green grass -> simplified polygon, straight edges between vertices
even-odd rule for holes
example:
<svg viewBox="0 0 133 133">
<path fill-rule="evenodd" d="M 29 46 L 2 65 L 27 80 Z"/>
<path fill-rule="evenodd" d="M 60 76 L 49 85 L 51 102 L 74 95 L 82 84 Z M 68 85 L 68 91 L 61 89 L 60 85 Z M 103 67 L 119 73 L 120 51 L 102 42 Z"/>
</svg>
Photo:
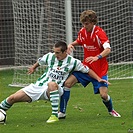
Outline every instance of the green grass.
<svg viewBox="0 0 133 133">
<path fill-rule="evenodd" d="M 127 133 L 130 128 L 133 133 L 132 110 L 132 83 L 133 83 L 131 79 L 126 79 L 128 80 L 123 80 L 109 81 L 113 84 L 109 88 L 109 93 L 113 99 L 113 103 L 115 108 L 122 116 L 121 118 L 114 118 L 108 115 L 107 111 L 100 98 L 99 95 L 94 95 L 93 92 L 92 86 L 91 84 L 84 88 L 78 84 L 71 89 L 71 97 L 68 105 L 67 112 L 67 116 L 65 120 L 60 120 L 59 122 L 52 124 L 46 124 L 46 121 L 51 114 L 51 107 L 49 102 L 41 101 L 30 103 L 18 103 L 14 104 L 12 108 L 7 112 L 7 120 L 6 125 L 0 125 L 0 133 Z M 9 70 L 7 71 L 0 71 L 0 101 L 1 101 L 11 94 L 17 91 L 19 88 L 10 87 L 8 86 L 12 81 L 13 71 Z"/>
</svg>

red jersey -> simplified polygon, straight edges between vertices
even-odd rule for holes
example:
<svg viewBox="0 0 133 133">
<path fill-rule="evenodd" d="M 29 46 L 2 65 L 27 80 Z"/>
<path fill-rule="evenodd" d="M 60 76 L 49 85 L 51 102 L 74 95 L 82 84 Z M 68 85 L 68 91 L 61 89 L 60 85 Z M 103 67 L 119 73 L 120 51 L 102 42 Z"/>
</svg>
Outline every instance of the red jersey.
<svg viewBox="0 0 133 133">
<path fill-rule="evenodd" d="M 79 31 L 77 40 L 75 40 L 79 43 L 78 44 L 82 45 L 84 49 L 84 57 L 83 64 L 87 65 L 90 68 L 94 71 L 95 71 L 97 75 L 101 77 L 107 74 L 108 68 L 108 63 L 106 57 L 104 57 L 90 64 L 85 62 L 85 59 L 88 57 L 92 56 L 96 56 L 98 55 L 104 50 L 103 45 L 106 42 L 110 43 L 109 42 L 109 40 L 106 34 L 103 29 L 98 26 L 94 25 L 92 32 L 87 32 L 85 28 L 83 28 Z"/>
</svg>

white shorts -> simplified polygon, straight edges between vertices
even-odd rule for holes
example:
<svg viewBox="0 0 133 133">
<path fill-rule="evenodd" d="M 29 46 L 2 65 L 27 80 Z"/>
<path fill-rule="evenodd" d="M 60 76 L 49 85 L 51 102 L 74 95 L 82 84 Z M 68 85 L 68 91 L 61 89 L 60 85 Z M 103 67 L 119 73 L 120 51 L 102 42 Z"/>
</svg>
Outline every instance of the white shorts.
<svg viewBox="0 0 133 133">
<path fill-rule="evenodd" d="M 42 100 L 49 100 L 49 99 L 46 93 L 48 88 L 48 86 L 44 85 L 46 86 L 36 86 L 35 84 L 31 83 L 30 85 L 23 88 L 21 89 L 32 99 L 32 103 L 33 101 Z M 63 93 L 64 92 L 62 87 L 60 87 L 59 90 L 59 95 L 61 96 Z"/>
</svg>

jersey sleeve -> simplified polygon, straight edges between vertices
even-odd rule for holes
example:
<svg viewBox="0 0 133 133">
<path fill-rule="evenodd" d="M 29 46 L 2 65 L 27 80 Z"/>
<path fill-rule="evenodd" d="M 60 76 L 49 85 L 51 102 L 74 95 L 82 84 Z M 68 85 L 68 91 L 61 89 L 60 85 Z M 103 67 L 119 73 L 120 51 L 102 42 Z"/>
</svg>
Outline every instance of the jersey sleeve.
<svg viewBox="0 0 133 133">
<path fill-rule="evenodd" d="M 96 34 L 98 34 L 98 38 L 99 38 L 102 45 L 105 43 L 110 43 L 109 39 L 108 39 L 107 35 L 103 29 L 99 30 L 100 31 Z"/>
<path fill-rule="evenodd" d="M 47 65 L 47 62 L 50 55 L 50 53 L 45 54 L 42 58 L 41 56 L 38 60 L 38 62 L 40 66 L 43 65 Z"/>
<path fill-rule="evenodd" d="M 76 63 L 75 71 L 80 71 L 84 73 L 88 73 L 89 71 L 89 67 L 88 67 L 85 65 L 79 60 L 77 60 L 77 65 Z"/>
</svg>

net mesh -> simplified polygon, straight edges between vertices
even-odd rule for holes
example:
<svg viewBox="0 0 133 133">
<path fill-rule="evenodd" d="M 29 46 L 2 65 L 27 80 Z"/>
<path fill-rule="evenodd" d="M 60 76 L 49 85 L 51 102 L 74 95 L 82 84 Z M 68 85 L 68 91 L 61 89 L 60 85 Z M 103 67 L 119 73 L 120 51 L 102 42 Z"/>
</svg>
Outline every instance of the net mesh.
<svg viewBox="0 0 133 133">
<path fill-rule="evenodd" d="M 15 36 L 15 66 L 17 66 L 14 72 L 13 84 L 16 85 L 24 86 L 29 83 L 35 81 L 37 77 L 39 77 L 42 73 L 41 69 L 39 69 L 36 73 L 31 75 L 27 75 L 27 70 L 29 66 L 35 63 L 38 58 L 39 57 L 46 53 L 51 51 L 54 43 L 58 41 L 59 40 L 65 40 L 65 19 L 64 2 L 61 0 L 54 2 L 46 0 L 18 0 L 14 0 L 13 2 L 14 12 L 14 16 Z"/>
<path fill-rule="evenodd" d="M 52 0 L 13 0 L 14 21 L 15 37 L 15 66 L 17 66 L 14 72 L 14 76 L 13 80 L 12 85 L 17 85 L 24 86 L 36 80 L 36 78 L 40 76 L 43 72 L 42 68 L 38 69 L 36 73 L 31 75 L 27 75 L 27 68 L 36 62 L 37 58 L 48 52 L 52 49 L 54 43 L 59 40 L 63 40 L 66 41 L 66 29 L 65 24 L 66 20 L 65 15 L 65 1 L 60 0 L 56 1 Z M 132 78 L 133 58 L 133 47 L 132 43 L 133 37 L 132 33 L 133 31 L 133 4 L 132 0 L 99 0 L 101 1 L 93 0 L 71 0 L 72 18 L 73 40 L 77 39 L 77 34 L 82 26 L 79 20 L 80 15 L 82 11 L 89 9 L 96 11 L 98 18 L 98 25 L 103 28 L 106 32 L 108 36 L 111 43 L 112 52 L 108 58 L 109 64 L 109 79 Z M 75 57 L 81 60 L 83 59 L 83 52 L 81 47 L 77 47 L 74 53 L 74 57 Z"/>
<path fill-rule="evenodd" d="M 14 30 L 13 24 L 14 26 L 13 21 L 13 15 L 12 10 L 13 10 L 12 6 L 12 2 L 7 0 L 1 0 L 0 3 L 0 68 L 4 66 L 2 65 L 8 65 L 13 64 L 14 60 L 14 35 L 13 28 Z"/>
<path fill-rule="evenodd" d="M 86 0 L 82 1 L 76 0 L 72 0 L 72 5 L 73 19 L 72 24 L 73 22 L 73 31 L 74 39 L 78 38 L 77 37 L 77 34 L 79 30 L 82 26 L 79 22 L 79 18 L 82 11 L 90 9 L 94 10 L 97 14 L 98 18 L 98 25 L 104 29 L 108 36 L 110 41 L 112 51 L 108 58 L 109 64 L 109 72 L 108 74 L 110 79 L 114 79 L 127 78 L 132 77 L 133 59 L 133 47 L 132 43 L 133 35 L 132 36 L 133 28 L 132 24 L 133 22 L 133 1 L 131 0 L 117 0 L 119 1 L 111 0 L 99 0 L 101 1 L 93 0 Z M 73 55 L 78 58 L 83 59 L 83 52 L 81 47 L 78 47 Z"/>
</svg>

